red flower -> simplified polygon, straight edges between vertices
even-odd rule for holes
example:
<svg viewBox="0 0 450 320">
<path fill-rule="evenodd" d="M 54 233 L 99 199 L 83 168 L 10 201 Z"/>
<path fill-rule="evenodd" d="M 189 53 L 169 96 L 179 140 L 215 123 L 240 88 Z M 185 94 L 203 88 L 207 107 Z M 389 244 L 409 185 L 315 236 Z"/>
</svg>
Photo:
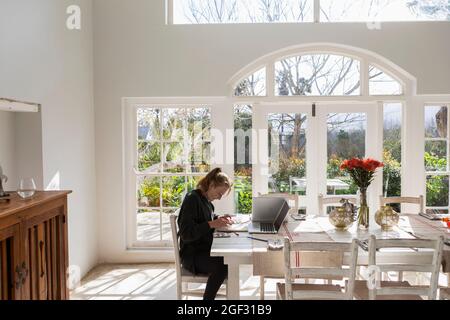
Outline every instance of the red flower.
<svg viewBox="0 0 450 320">
<path fill-rule="evenodd" d="M 372 182 L 374 173 L 377 168 L 385 166 L 382 162 L 369 158 L 363 159 L 355 158 L 351 158 L 343 161 L 340 167 L 341 170 L 347 171 L 350 175 L 352 179 L 357 186 L 362 189 L 367 189 L 371 182 Z"/>
</svg>

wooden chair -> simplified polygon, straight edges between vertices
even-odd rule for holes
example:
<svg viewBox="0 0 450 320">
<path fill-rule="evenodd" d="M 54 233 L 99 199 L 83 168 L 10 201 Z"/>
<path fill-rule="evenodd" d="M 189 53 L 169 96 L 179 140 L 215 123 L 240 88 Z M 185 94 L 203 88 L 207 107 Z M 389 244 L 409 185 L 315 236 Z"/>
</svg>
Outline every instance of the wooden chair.
<svg viewBox="0 0 450 320">
<path fill-rule="evenodd" d="M 266 278 L 274 278 L 276 279 L 284 277 L 284 268 L 282 259 L 278 259 L 278 255 L 276 253 L 272 253 L 272 264 L 269 271 L 268 275 L 260 275 L 260 300 L 265 300 L 265 282 Z M 288 203 L 290 207 L 289 214 L 298 214 L 299 206 L 299 199 L 298 195 L 294 194 L 286 193 L 274 193 L 264 194 L 258 193 L 258 196 L 263 197 L 280 197 L 285 199 Z M 266 254 L 263 256 L 256 253 L 254 256 L 254 261 L 268 258 Z"/>
<path fill-rule="evenodd" d="M 285 283 L 277 283 L 277 299 L 284 299 L 288 300 L 299 299 L 330 299 L 351 300 L 353 297 L 353 292 L 355 280 L 358 251 L 358 246 L 355 239 L 351 244 L 347 243 L 291 242 L 286 238 L 284 242 Z M 292 265 L 291 256 L 291 251 L 314 252 L 342 253 L 349 252 L 350 256 L 350 263 L 347 269 L 342 266 L 329 268 L 320 266 L 296 267 Z M 308 284 L 294 283 L 298 277 L 304 278 L 327 279 L 330 275 L 336 277 L 347 278 L 347 284 L 344 292 L 340 285 L 320 284 Z"/>
<path fill-rule="evenodd" d="M 177 283 L 176 292 L 177 296 L 177 300 L 181 300 L 183 295 L 188 296 L 203 296 L 203 291 L 195 290 L 189 290 L 189 283 L 201 284 L 205 284 L 207 282 L 209 275 L 196 275 L 192 273 L 186 269 L 182 267 L 181 262 L 181 258 L 179 252 L 179 240 L 177 224 L 177 214 L 170 215 L 170 221 L 174 248 L 175 260 L 175 264 Z M 224 283 L 225 285 L 227 280 L 226 279 Z M 219 296 L 224 294 L 218 294 Z M 225 287 L 228 289 L 228 286 Z"/>
<path fill-rule="evenodd" d="M 327 210 L 324 211 L 324 206 L 326 207 L 332 205 L 341 205 L 340 201 L 343 199 L 346 199 L 351 203 L 355 205 L 357 204 L 358 198 L 356 195 L 347 195 L 335 196 L 337 195 L 329 196 L 324 196 L 323 194 L 319 194 L 318 198 L 319 210 L 319 216 L 324 216 L 326 211 Z"/>
<path fill-rule="evenodd" d="M 421 195 L 417 197 L 386 197 L 380 196 L 380 206 L 384 206 L 388 204 L 393 204 L 391 203 L 398 204 L 405 203 L 418 204 L 419 206 L 419 212 L 424 212 L 424 200 L 422 195 Z"/>
<path fill-rule="evenodd" d="M 419 212 L 424 212 L 424 202 L 422 194 L 418 197 L 386 197 L 380 196 L 380 206 L 384 206 L 390 204 L 399 204 L 406 203 L 415 204 L 419 205 Z M 399 272 L 398 275 L 398 281 L 403 281 L 403 272 Z"/>
<path fill-rule="evenodd" d="M 440 291 L 440 300 L 450 300 L 450 288 L 441 288 Z"/>
<path fill-rule="evenodd" d="M 443 245 L 444 240 L 442 236 L 436 240 L 420 239 L 377 239 L 373 234 L 369 240 L 369 267 L 373 267 L 376 272 L 401 271 L 406 271 L 431 273 L 430 286 L 414 286 L 406 281 L 380 281 L 370 289 L 368 287 L 368 282 L 363 280 L 355 282 L 355 289 L 354 294 L 356 299 L 385 300 L 422 300 L 422 296 L 426 296 L 430 299 L 435 300 L 437 294 L 439 271 L 441 264 Z M 383 264 L 377 262 L 377 251 L 384 248 L 408 248 L 429 249 L 433 250 L 433 257 L 428 263 L 422 264 L 407 264 L 397 263 Z M 416 251 L 419 256 L 424 253 Z"/>
</svg>

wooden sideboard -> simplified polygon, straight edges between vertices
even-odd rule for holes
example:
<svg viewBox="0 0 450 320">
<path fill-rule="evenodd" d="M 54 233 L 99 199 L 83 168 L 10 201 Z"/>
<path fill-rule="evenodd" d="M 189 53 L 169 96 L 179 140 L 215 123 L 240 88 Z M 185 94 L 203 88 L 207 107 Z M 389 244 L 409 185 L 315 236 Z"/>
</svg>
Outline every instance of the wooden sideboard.
<svg viewBox="0 0 450 320">
<path fill-rule="evenodd" d="M 67 196 L 71 191 L 38 191 L 31 199 L 25 200 L 21 199 L 16 193 L 12 193 L 11 199 L 7 202 L 0 200 L 0 300 L 63 300 L 69 298 L 66 273 L 68 265 Z"/>
</svg>

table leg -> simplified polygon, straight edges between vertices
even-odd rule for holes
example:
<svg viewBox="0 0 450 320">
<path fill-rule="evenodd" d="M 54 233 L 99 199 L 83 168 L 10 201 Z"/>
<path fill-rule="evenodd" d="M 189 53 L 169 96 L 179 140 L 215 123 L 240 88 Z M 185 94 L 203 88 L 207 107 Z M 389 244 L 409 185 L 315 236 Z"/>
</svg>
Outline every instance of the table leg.
<svg viewBox="0 0 450 320">
<path fill-rule="evenodd" d="M 224 259 L 224 263 L 228 265 L 228 272 L 227 287 L 228 285 L 227 294 L 227 299 L 230 300 L 239 300 L 240 298 L 240 292 L 239 271 L 239 262 L 233 259 Z"/>
</svg>

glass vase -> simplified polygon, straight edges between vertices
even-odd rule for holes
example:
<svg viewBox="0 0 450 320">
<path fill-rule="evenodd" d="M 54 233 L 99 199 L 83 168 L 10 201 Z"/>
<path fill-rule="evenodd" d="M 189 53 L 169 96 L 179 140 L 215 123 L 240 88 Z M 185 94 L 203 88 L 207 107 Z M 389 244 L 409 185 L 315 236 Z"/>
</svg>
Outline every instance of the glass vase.
<svg viewBox="0 0 450 320">
<path fill-rule="evenodd" d="M 368 230 L 369 226 L 369 208 L 367 204 L 367 190 L 365 189 L 360 189 L 360 206 L 358 211 L 358 215 L 357 219 L 358 227 L 361 230 Z"/>
</svg>

